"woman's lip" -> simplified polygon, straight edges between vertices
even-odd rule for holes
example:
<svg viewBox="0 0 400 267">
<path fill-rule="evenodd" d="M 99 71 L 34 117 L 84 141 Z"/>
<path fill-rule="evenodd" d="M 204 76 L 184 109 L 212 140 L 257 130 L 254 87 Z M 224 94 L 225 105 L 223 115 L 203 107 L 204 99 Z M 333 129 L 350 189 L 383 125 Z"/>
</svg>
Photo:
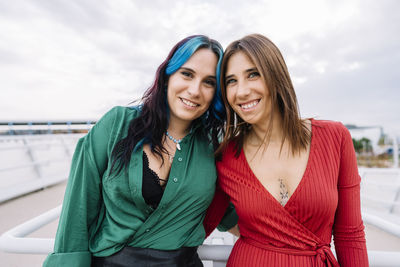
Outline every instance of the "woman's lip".
<svg viewBox="0 0 400 267">
<path fill-rule="evenodd" d="M 185 98 L 179 97 L 183 104 L 188 107 L 192 108 L 196 108 L 196 107 L 200 106 L 200 105 L 192 101 Z"/>
<path fill-rule="evenodd" d="M 240 108 L 245 111 L 248 111 L 253 109 L 259 104 L 260 100 L 261 99 L 257 99 L 255 100 L 249 101 L 245 103 L 239 104 Z"/>
</svg>

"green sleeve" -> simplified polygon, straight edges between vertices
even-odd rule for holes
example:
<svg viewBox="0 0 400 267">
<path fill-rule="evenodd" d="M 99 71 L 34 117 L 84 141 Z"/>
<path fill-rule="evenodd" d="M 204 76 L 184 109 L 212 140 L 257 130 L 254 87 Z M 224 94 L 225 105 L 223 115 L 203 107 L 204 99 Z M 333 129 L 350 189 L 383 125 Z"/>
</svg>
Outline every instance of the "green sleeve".
<svg viewBox="0 0 400 267">
<path fill-rule="evenodd" d="M 238 216 L 235 209 L 234 205 L 230 202 L 229 205 L 226 210 L 224 215 L 217 228 L 220 231 L 227 231 L 236 225 L 238 221 Z"/>
<path fill-rule="evenodd" d="M 64 267 L 68 267 L 72 266 L 77 267 L 90 267 L 91 265 L 91 255 L 89 251 L 85 251 L 87 252 L 75 252 L 67 253 L 69 252 L 61 253 L 53 253 L 48 256 L 45 261 L 43 265 L 43 267 L 51 266 Z"/>
<path fill-rule="evenodd" d="M 109 156 L 109 150 L 108 145 L 110 137 L 111 128 L 115 119 L 115 107 L 103 117 L 90 131 L 87 135 L 79 140 L 74 153 L 67 185 L 64 197 L 63 205 L 55 240 L 54 252 L 47 257 L 43 265 L 45 267 L 58 267 L 67 266 L 90 267 L 91 263 L 91 254 L 89 251 L 89 240 L 91 235 L 95 230 L 97 219 L 102 205 L 101 198 L 101 179 L 107 167 Z"/>
</svg>

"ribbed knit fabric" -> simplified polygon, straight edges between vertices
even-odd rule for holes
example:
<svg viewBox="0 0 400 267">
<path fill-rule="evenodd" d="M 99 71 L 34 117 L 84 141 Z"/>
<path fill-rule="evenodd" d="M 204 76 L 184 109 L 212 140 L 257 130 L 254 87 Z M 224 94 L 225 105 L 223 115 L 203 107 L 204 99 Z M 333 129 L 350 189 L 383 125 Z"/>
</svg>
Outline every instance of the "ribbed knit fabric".
<svg viewBox="0 0 400 267">
<path fill-rule="evenodd" d="M 360 208 L 360 181 L 355 154 L 351 137 L 347 129 L 340 123 L 328 121 L 312 120 L 312 135 L 309 159 L 305 172 L 298 186 L 284 207 L 272 196 L 254 175 L 250 168 L 242 151 L 238 158 L 235 158 L 234 143 L 229 144 L 224 154 L 221 161 L 217 163 L 219 178 L 219 184 L 212 204 L 209 209 L 204 223 L 207 235 L 212 232 L 220 220 L 229 200 L 233 203 L 239 218 L 238 224 L 240 229 L 241 237 L 236 243 L 229 258 L 227 266 L 231 267 L 256 266 L 288 266 L 292 267 L 315 266 L 327 266 L 360 267 L 368 266 L 368 261 L 364 231 Z M 333 232 L 337 262 L 330 249 L 330 244 Z"/>
</svg>

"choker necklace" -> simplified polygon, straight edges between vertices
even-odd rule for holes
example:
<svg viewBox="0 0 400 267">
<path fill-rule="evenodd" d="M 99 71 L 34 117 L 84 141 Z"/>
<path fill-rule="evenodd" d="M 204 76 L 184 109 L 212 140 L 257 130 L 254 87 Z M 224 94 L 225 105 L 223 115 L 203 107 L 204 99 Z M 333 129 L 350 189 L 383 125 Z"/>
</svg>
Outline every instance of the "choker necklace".
<svg viewBox="0 0 400 267">
<path fill-rule="evenodd" d="M 178 139 L 178 140 L 171 136 L 168 132 L 167 130 L 166 133 L 167 137 L 171 140 L 176 144 L 176 148 L 179 150 L 181 150 L 180 143 L 182 140 L 183 139 Z"/>
</svg>

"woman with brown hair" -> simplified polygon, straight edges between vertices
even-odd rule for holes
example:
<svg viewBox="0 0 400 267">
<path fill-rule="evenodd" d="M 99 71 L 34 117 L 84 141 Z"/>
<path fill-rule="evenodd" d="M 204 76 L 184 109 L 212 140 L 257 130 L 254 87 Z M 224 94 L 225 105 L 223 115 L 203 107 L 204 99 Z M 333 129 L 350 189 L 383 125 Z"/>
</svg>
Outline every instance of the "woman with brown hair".
<svg viewBox="0 0 400 267">
<path fill-rule="evenodd" d="M 278 48 L 268 38 L 254 33 L 232 43 L 226 49 L 221 67 L 221 90 L 227 113 L 227 130 L 218 152 L 222 153 L 222 160 L 217 163 L 219 179 L 219 188 L 205 220 L 207 233 L 211 232 L 219 221 L 228 202 L 232 202 L 239 217 L 240 238 L 236 243 L 228 261 L 228 266 L 368 266 L 368 261 L 364 231 L 360 208 L 360 179 L 351 137 L 347 129 L 339 122 L 300 118 L 296 96 L 285 62 Z M 333 232 L 337 261 L 329 248 Z"/>
</svg>

